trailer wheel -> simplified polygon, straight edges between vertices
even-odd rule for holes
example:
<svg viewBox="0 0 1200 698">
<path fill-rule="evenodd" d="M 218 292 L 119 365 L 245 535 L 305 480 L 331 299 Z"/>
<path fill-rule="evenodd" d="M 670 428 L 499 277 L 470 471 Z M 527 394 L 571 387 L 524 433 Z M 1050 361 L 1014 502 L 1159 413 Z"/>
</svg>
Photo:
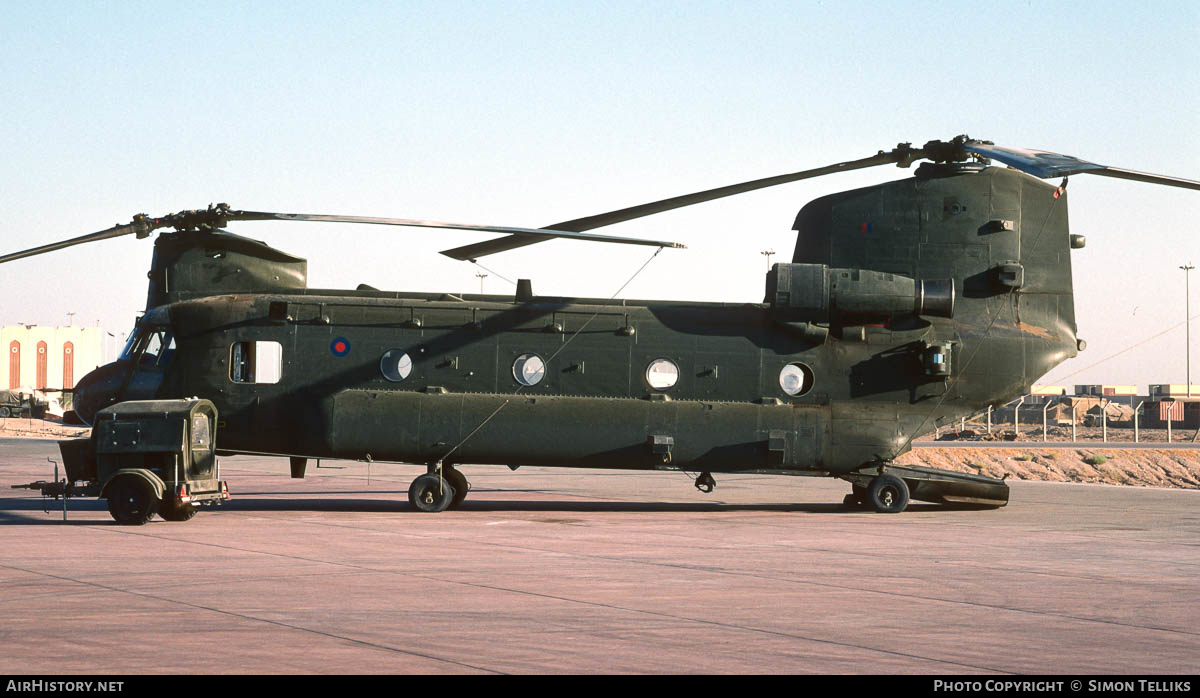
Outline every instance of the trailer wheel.
<svg viewBox="0 0 1200 698">
<path fill-rule="evenodd" d="M 163 501 L 159 507 L 159 514 L 165 521 L 180 522 L 184 522 L 189 520 L 194 517 L 197 512 L 196 507 L 191 504 L 177 504 L 173 502 Z"/>
<path fill-rule="evenodd" d="M 444 511 L 449 507 L 455 496 L 455 490 L 450 481 L 444 477 L 440 477 L 435 473 L 427 473 L 416 478 L 409 487 L 409 501 L 417 510 L 434 513 Z"/>
<path fill-rule="evenodd" d="M 6 418 L 11 416 L 11 410 L 6 406 L 0 406 L 0 418 Z"/>
<path fill-rule="evenodd" d="M 160 501 L 152 485 L 140 477 L 124 476 L 116 479 L 109 487 L 107 501 L 110 514 L 121 525 L 142 525 L 150 521 L 158 510 Z"/>
<path fill-rule="evenodd" d="M 885 473 L 876 477 L 871 481 L 869 489 L 870 502 L 879 513 L 900 513 L 906 509 L 910 496 L 908 487 L 904 480 L 894 475 Z"/>
<path fill-rule="evenodd" d="M 443 476 L 453 489 L 455 493 L 450 503 L 449 508 L 457 508 L 465 498 L 470 489 L 469 482 L 463 473 L 454 468 L 443 468 Z"/>
</svg>

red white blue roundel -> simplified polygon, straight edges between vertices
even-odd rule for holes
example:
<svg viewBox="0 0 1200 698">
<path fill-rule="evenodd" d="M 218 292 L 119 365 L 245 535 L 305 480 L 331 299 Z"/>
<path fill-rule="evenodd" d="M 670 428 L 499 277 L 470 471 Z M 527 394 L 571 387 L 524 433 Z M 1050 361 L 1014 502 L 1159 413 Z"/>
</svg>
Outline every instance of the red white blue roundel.
<svg viewBox="0 0 1200 698">
<path fill-rule="evenodd" d="M 331 342 L 330 349 L 333 355 L 337 357 L 345 357 L 350 351 L 350 341 L 343 337 L 337 337 Z"/>
</svg>

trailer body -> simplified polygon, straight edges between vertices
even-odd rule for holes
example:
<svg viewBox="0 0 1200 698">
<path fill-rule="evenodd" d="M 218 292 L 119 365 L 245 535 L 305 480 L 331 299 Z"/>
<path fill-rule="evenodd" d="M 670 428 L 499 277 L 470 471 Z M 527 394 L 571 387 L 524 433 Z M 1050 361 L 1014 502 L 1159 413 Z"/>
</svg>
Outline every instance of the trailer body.
<svg viewBox="0 0 1200 698">
<path fill-rule="evenodd" d="M 98 411 L 90 437 L 58 441 L 66 473 L 66 480 L 15 486 L 40 490 L 43 495 L 58 497 L 92 496 L 108 500 L 108 508 L 114 519 L 123 524 L 144 524 L 157 514 L 170 521 L 188 521 L 195 513 L 196 507 L 220 503 L 229 498 L 228 487 L 219 477 L 219 466 L 216 451 L 217 409 L 206 399 L 189 399 L 125 401 Z"/>
</svg>

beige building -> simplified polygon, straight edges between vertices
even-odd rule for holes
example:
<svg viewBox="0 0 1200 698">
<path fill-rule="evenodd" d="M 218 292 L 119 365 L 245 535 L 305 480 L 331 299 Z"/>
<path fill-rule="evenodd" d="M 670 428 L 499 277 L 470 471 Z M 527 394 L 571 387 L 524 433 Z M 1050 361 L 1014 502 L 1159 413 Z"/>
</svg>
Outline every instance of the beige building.
<svg viewBox="0 0 1200 698">
<path fill-rule="evenodd" d="M 99 328 L 11 325 L 0 327 L 0 348 L 6 353 L 6 360 L 0 360 L 0 389 L 14 389 L 22 387 L 37 389 L 73 388 L 80 378 L 101 365 L 104 332 Z"/>
<path fill-rule="evenodd" d="M 1172 397 L 1187 397 L 1189 394 L 1194 397 L 1200 396 L 1200 384 L 1191 384 L 1190 391 L 1188 384 L 1150 384 L 1149 389 L 1151 398 Z"/>
<path fill-rule="evenodd" d="M 1087 395 L 1102 397 L 1126 397 L 1138 395 L 1138 387 L 1134 385 L 1089 384 L 1091 385 L 1075 385 L 1075 394 L 1080 396 Z"/>
</svg>

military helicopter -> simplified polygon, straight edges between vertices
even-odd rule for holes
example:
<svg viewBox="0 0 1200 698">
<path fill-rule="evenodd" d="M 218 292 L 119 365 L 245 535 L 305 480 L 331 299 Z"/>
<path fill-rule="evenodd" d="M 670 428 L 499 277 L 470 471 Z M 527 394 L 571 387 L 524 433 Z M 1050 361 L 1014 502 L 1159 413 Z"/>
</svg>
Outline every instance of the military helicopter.
<svg viewBox="0 0 1200 698">
<path fill-rule="evenodd" d="M 1081 349 L 1074 314 L 1070 252 L 1086 242 L 1068 231 L 1066 177 L 1086 173 L 1200 190 L 1200 182 L 1110 167 L 1055 153 L 1016 149 L 961 136 L 915 148 L 909 142 L 861 159 L 712 189 L 532 229 L 388 218 L 242 211 L 224 204 L 152 218 L 140 213 L 128 224 L 1 257 L 0 263 L 123 235 L 148 236 L 160 228 L 149 276 L 147 304 L 119 359 L 88 374 L 75 388 L 75 411 L 87 422 L 113 404 L 194 396 L 211 401 L 219 413 L 216 453 L 288 456 L 293 477 L 303 477 L 308 459 L 335 458 L 425 465 L 408 490 L 413 507 L 434 513 L 459 505 L 470 489 L 461 464 L 676 470 L 694 473 L 697 488 L 712 492 L 715 472 L 841 477 L 852 485 L 844 504 L 901 513 L 912 500 L 997 507 L 1009 502 L 1003 480 L 892 462 L 932 425 L 1007 403 Z M 672 247 L 679 243 L 597 235 L 588 230 L 805 178 L 889 164 L 906 168 L 923 159 L 914 177 L 820 197 L 804 206 L 794 220 L 797 240 L 792 262 L 773 264 L 765 278 L 765 302 L 755 304 L 543 297 L 523 278 L 512 296 L 306 288 L 306 261 L 223 229 L 232 222 L 263 220 L 362 223 L 502 233 L 503 237 L 442 252 L 465 261 L 555 238 Z M 136 508 L 154 507 L 163 490 L 142 485 Z M 183 503 L 164 502 L 177 516 Z"/>
</svg>

